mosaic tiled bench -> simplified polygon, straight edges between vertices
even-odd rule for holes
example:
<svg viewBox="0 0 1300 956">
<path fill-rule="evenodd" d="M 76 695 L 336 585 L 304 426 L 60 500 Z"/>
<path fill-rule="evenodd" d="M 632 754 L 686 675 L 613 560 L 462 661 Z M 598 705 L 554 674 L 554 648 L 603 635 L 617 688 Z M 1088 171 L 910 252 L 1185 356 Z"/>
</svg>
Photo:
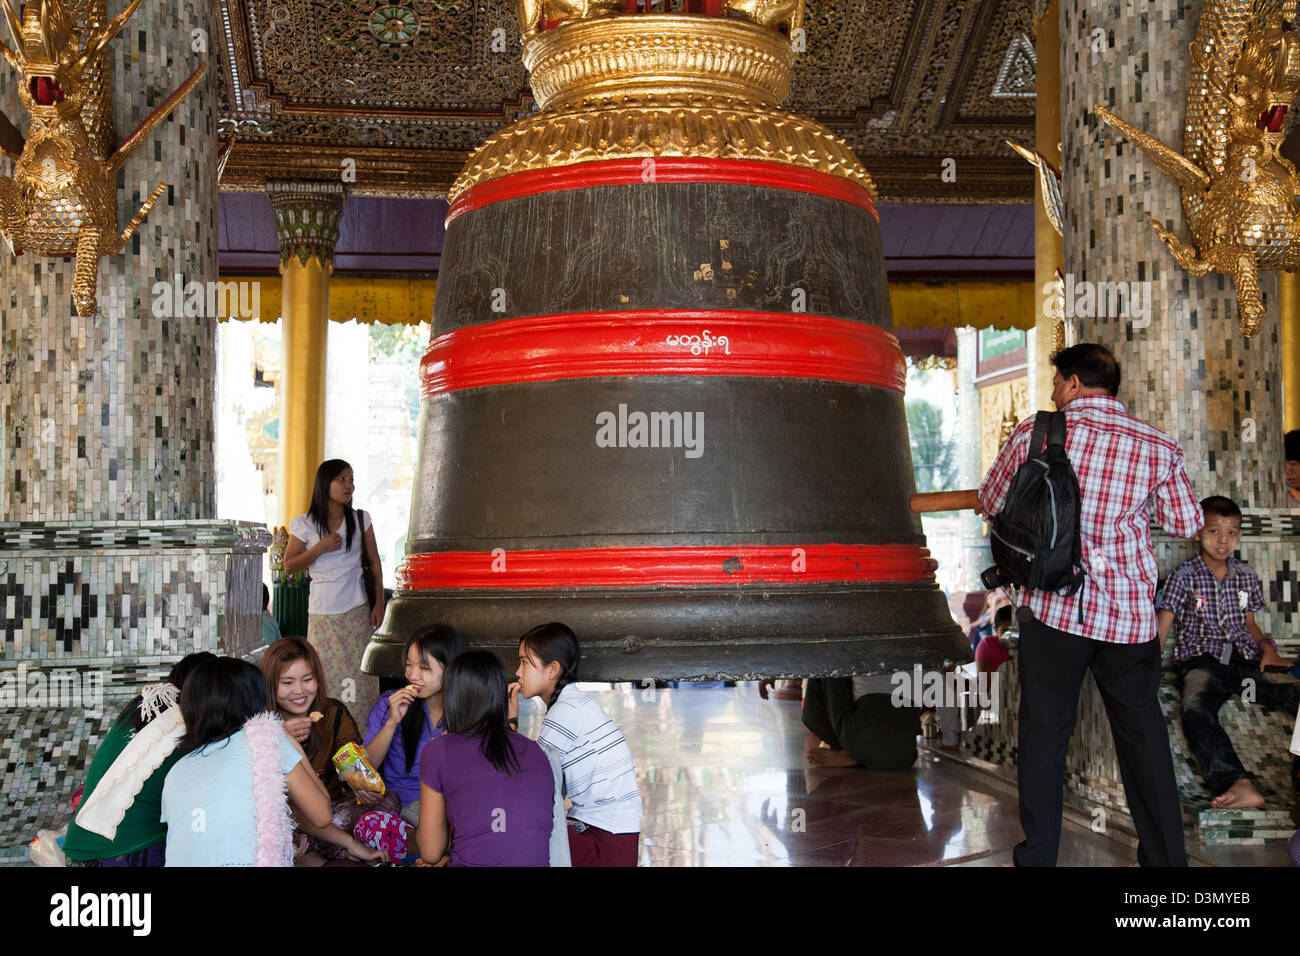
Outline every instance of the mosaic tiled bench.
<svg viewBox="0 0 1300 956">
<path fill-rule="evenodd" d="M 1184 736 L 1181 724 L 1181 698 L 1167 645 L 1165 658 L 1167 665 L 1159 692 L 1160 705 L 1170 727 L 1170 741 L 1175 773 L 1183 805 L 1185 824 L 1207 845 L 1228 843 L 1259 844 L 1287 842 L 1297 828 L 1290 815 L 1294 798 L 1290 780 L 1292 761 L 1287 747 L 1294 731 L 1295 715 L 1266 710 L 1258 705 L 1244 703 L 1240 697 L 1231 698 L 1219 711 L 1220 721 L 1244 767 L 1253 774 L 1255 786 L 1266 799 L 1265 808 L 1246 810 L 1217 810 L 1208 806 L 1212 797 Z M 1300 639 L 1278 639 L 1281 656 L 1291 660 L 1300 659 Z"/>
<path fill-rule="evenodd" d="M 1244 703 L 1237 697 L 1225 703 L 1219 715 L 1245 767 L 1255 775 L 1255 784 L 1269 803 L 1264 809 L 1245 811 L 1214 810 L 1209 807 L 1211 798 L 1182 732 L 1180 695 L 1172 666 L 1170 644 L 1166 653 L 1166 666 L 1158 697 L 1169 728 L 1172 757 L 1189 837 L 1211 845 L 1224 843 L 1269 844 L 1288 841 L 1297 828 L 1290 816 L 1292 801 L 1290 781 L 1291 763 L 1288 745 L 1294 730 L 1294 716 Z M 1099 692 L 1089 674 L 1081 691 L 1074 735 L 1067 756 L 1065 800 L 1083 813 L 1095 813 L 1097 807 L 1118 815 L 1122 824 L 1131 827 L 1109 726 Z M 996 722 L 977 723 L 967 735 L 964 753 L 1013 773 L 1019 756 L 1017 747 L 1019 692 L 1016 664 L 1017 648 L 1011 647 L 1012 660 L 1000 670 L 998 715 Z M 1300 639 L 1279 639 L 1279 649 L 1286 659 L 1300 659 Z"/>
<path fill-rule="evenodd" d="M 1201 841 L 1207 845 L 1217 845 L 1230 843 L 1249 845 L 1284 844 L 1288 842 L 1297 829 L 1288 812 L 1263 808 L 1250 810 L 1202 810 L 1196 813 L 1196 828 Z"/>
<path fill-rule="evenodd" d="M 0 817 L 0 862 L 27 859 L 27 844 L 40 828 L 55 828 L 69 819 L 72 793 L 83 785 L 87 768 L 118 709 L 145 684 L 165 679 L 172 664 L 187 652 L 241 653 L 261 647 L 261 560 L 271 534 L 257 524 L 220 520 L 0 523 L 0 794 L 5 812 Z"/>
<path fill-rule="evenodd" d="M 5 811 L 0 827 L 0 863 L 28 860 L 27 845 L 41 828 L 56 828 L 71 818 L 71 796 L 84 782 L 86 769 L 117 711 L 96 716 L 88 714 L 83 708 L 25 710 L 7 709 L 0 711 L 0 791 Z"/>
</svg>

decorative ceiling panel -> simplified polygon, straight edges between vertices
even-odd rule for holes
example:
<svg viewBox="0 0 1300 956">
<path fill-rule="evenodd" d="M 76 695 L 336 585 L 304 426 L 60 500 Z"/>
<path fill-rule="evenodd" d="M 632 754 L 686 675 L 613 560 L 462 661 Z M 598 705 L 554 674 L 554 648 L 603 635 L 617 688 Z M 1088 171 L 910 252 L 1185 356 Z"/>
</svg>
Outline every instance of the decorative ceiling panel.
<svg viewBox="0 0 1300 956">
<path fill-rule="evenodd" d="M 960 123 L 1002 123 L 1006 124 L 1033 123 L 1035 106 L 1034 87 L 1036 60 L 1034 46 L 1035 25 L 1030 5 L 1026 3 L 988 4 L 981 11 L 981 18 L 987 21 L 975 31 L 985 38 L 977 55 L 965 58 L 959 84 L 962 93 L 961 100 L 953 99 L 954 110 L 948 115 L 951 120 Z"/>
<path fill-rule="evenodd" d="M 220 74 L 221 130 L 237 140 L 222 181 L 223 189 L 262 189 L 267 178 L 335 178 L 355 163 L 355 192 L 374 195 L 443 196 L 468 157 L 491 133 L 534 108 L 521 58 L 513 0 L 361 0 L 220 0 L 224 33 Z M 1029 143 L 1033 135 L 1033 0 L 808 0 L 807 49 L 798 56 L 788 108 L 816 118 L 849 143 L 870 172 L 884 202 L 1028 202 L 1034 186 L 1029 167 L 1002 144 L 1004 137 Z M 945 159 L 955 159 L 955 176 L 942 177 Z"/>
<path fill-rule="evenodd" d="M 272 77 L 275 95 L 300 106 L 334 107 L 355 102 L 387 110 L 494 112 L 507 100 L 519 101 L 526 77 L 520 58 L 506 52 L 492 53 L 491 30 L 513 25 L 501 12 L 465 3 L 404 0 L 401 5 L 381 4 L 373 8 L 346 0 L 245 0 L 251 36 L 257 38 L 264 75 Z"/>
</svg>

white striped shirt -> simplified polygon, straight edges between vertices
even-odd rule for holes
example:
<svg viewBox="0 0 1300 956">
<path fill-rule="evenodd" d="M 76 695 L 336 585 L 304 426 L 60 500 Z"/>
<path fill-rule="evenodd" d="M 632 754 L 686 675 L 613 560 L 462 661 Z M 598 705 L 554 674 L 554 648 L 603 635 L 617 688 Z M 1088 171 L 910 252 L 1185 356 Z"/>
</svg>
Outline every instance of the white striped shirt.
<svg viewBox="0 0 1300 956">
<path fill-rule="evenodd" d="M 558 755 L 562 767 L 566 794 L 573 804 L 568 817 L 612 833 L 635 833 L 640 831 L 643 806 L 631 752 L 622 733 L 593 697 L 571 684 L 562 689 L 555 704 L 546 714 L 537 742 Z"/>
</svg>

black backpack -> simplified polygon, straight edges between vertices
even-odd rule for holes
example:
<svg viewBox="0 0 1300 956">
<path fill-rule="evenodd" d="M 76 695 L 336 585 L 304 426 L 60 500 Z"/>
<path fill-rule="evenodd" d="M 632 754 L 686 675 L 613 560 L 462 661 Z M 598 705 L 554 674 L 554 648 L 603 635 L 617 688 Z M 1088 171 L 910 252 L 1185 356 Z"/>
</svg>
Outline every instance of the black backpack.
<svg viewBox="0 0 1300 956">
<path fill-rule="evenodd" d="M 990 547 L 1001 578 L 1026 589 L 1054 592 L 1063 596 L 1072 595 L 1082 587 L 1085 575 L 1081 567 L 1081 546 L 1080 533 L 1081 501 L 1077 477 L 1065 450 L 1066 425 L 1064 412 L 1039 412 L 1036 417 L 1027 459 L 1014 475 L 1002 512 L 991 520 Z"/>
</svg>

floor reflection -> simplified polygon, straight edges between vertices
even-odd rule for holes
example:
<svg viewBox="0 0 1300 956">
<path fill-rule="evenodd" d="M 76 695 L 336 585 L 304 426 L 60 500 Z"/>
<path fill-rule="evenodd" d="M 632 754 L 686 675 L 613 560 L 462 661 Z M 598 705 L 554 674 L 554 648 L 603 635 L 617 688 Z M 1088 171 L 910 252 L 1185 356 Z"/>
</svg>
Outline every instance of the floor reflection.
<svg viewBox="0 0 1300 956">
<path fill-rule="evenodd" d="M 753 683 L 731 688 L 697 689 L 585 684 L 624 731 L 634 755 L 645 807 L 639 863 L 651 866 L 885 866 L 996 865 L 1010 859 L 1011 848 L 1021 836 L 1015 794 L 923 753 L 910 771 L 892 773 L 808 767 L 802 751 L 807 735 L 799 719 L 799 703 L 760 699 Z M 1125 866 L 1135 858 L 1132 848 L 1069 823 L 1063 828 L 1061 865 Z M 1278 864 L 1278 853 L 1250 847 L 1258 853 L 1232 856 L 1233 864 Z M 534 737 L 541 718 L 539 706 L 520 713 L 523 731 Z"/>
</svg>

